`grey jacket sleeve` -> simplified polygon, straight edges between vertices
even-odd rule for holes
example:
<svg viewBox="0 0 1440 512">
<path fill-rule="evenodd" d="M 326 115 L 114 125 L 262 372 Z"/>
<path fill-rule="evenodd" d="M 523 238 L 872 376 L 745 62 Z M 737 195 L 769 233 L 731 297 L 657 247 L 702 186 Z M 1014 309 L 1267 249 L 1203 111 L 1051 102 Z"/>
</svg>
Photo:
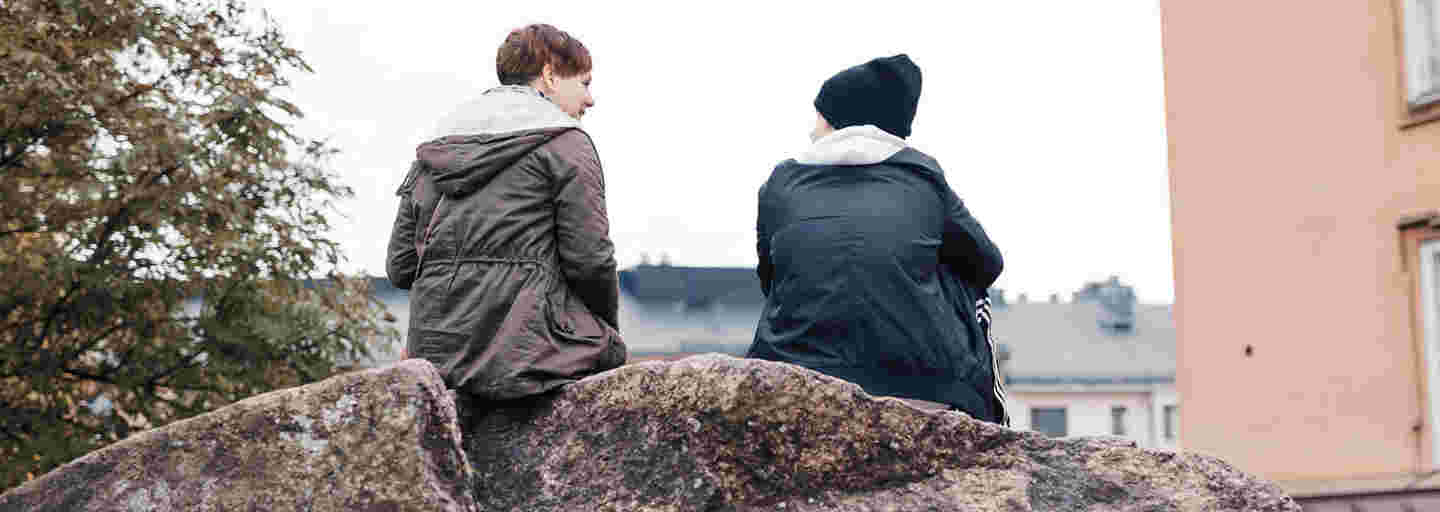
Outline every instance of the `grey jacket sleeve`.
<svg viewBox="0 0 1440 512">
<path fill-rule="evenodd" d="M 981 225 L 971 214 L 959 198 L 947 184 L 942 185 L 949 211 L 945 223 L 940 257 L 942 262 L 950 265 L 953 271 L 971 285 L 983 291 L 989 288 L 998 278 L 1003 270 L 1003 258 L 997 246 L 989 239 Z"/>
<path fill-rule="evenodd" d="M 419 262 L 415 241 L 419 231 L 420 206 L 411 198 L 420 173 L 420 162 L 415 162 L 396 193 L 400 200 L 399 207 L 393 226 L 387 251 L 386 266 L 387 276 L 395 287 L 401 289 L 409 289 L 415 280 Z"/>
<path fill-rule="evenodd" d="M 553 142 L 552 164 L 556 172 L 556 233 L 560 267 L 571 288 L 591 311 L 618 330 L 618 277 L 613 244 L 609 236 L 603 170 L 592 142 L 583 131 L 573 130 L 561 135 Z"/>
</svg>

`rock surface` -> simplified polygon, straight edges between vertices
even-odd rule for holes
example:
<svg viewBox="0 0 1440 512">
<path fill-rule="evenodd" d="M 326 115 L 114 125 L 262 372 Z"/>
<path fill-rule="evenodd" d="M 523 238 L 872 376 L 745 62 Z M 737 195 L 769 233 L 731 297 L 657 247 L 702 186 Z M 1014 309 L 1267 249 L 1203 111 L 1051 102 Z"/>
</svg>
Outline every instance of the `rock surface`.
<svg viewBox="0 0 1440 512">
<path fill-rule="evenodd" d="M 706 354 L 672 363 L 638 363 L 588 378 L 551 395 L 503 404 L 477 404 L 446 391 L 436 370 L 425 361 L 413 360 L 248 399 L 211 413 L 140 434 L 86 456 L 0 497 L 0 511 L 356 510 L 369 511 L 827 511 L 1299 511 L 1299 507 L 1276 487 L 1210 457 L 1141 449 L 1114 439 L 1056 439 L 976 421 L 961 413 L 920 411 L 896 399 L 871 397 L 852 384 L 789 365 Z"/>
<path fill-rule="evenodd" d="M 976 421 L 961 413 L 918 411 L 897 400 L 870 397 L 853 385 L 793 366 L 707 354 L 671 363 L 638 363 L 586 379 L 554 395 L 496 407 L 460 402 L 465 449 L 474 468 L 474 493 L 482 511 L 730 511 L 753 510 L 822 511 L 1217 511 L 1299 511 L 1299 507 L 1272 484 L 1246 475 L 1216 458 L 1135 448 L 1132 443 L 1105 439 L 1056 439 Z"/>
<path fill-rule="evenodd" d="M 142 433 L 71 462 L 0 497 L 0 511 L 227 511 L 231 510 L 386 511 L 476 511 L 476 505 L 468 489 L 469 467 L 461 450 L 454 406 L 437 371 L 427 361 L 411 360 L 380 369 L 344 374 L 318 383 L 252 397 L 213 412 Z"/>
</svg>

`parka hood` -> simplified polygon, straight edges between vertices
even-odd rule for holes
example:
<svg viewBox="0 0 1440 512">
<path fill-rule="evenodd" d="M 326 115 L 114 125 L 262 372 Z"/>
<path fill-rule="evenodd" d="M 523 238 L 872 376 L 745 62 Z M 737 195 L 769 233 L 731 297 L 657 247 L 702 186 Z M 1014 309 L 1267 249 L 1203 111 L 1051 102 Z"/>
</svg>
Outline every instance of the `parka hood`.
<svg viewBox="0 0 1440 512">
<path fill-rule="evenodd" d="M 432 174 L 438 191 L 446 195 L 464 195 L 482 187 L 502 171 L 565 131 L 580 128 L 580 122 L 568 115 L 533 88 L 525 86 L 501 86 L 486 91 L 480 98 L 462 105 L 438 122 L 434 139 L 419 146 L 415 156 Z"/>
<path fill-rule="evenodd" d="M 447 196 L 461 196 L 483 187 L 497 175 L 560 134 L 574 128 L 558 127 L 497 134 L 471 135 L 457 135 L 445 137 L 421 144 L 416 151 L 416 157 L 430 173 L 439 192 Z"/>
<path fill-rule="evenodd" d="M 500 86 L 485 91 L 479 98 L 461 105 L 438 122 L 432 139 L 458 135 L 494 134 L 560 127 L 579 128 L 581 124 L 543 96 L 538 90 L 527 86 Z"/>
<path fill-rule="evenodd" d="M 872 125 L 861 125 L 839 129 L 814 141 L 810 147 L 796 159 L 800 164 L 815 165 L 869 165 L 885 161 L 907 147 L 906 141 Z"/>
</svg>

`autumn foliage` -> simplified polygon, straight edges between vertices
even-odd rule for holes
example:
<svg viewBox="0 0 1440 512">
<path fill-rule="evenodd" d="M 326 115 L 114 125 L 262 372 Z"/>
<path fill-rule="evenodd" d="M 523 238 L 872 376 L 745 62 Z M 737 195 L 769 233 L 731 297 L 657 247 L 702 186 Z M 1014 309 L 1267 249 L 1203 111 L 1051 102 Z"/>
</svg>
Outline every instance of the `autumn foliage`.
<svg viewBox="0 0 1440 512">
<path fill-rule="evenodd" d="M 352 194 L 325 165 L 330 148 L 292 133 L 286 124 L 302 113 L 280 97 L 289 74 L 311 71 L 273 23 L 234 0 L 0 0 L 0 307 L 0 492 L 135 431 L 194 415 L 256 393 L 324 378 L 334 372 L 336 361 L 365 357 L 371 340 L 394 335 L 365 289 L 367 281 L 333 273 L 342 259 L 338 245 L 327 236 L 335 202 Z"/>
</svg>

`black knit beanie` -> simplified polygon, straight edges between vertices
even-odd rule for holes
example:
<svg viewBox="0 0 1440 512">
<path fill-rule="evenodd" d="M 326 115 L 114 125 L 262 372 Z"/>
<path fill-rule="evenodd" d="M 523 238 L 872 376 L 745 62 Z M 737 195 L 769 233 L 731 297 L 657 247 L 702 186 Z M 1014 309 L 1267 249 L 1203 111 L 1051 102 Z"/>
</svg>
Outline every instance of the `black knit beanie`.
<svg viewBox="0 0 1440 512">
<path fill-rule="evenodd" d="M 874 125 L 898 137 L 909 137 L 921 90 L 921 70 L 904 54 L 878 58 L 842 71 L 825 81 L 814 102 L 814 106 L 832 127 L 836 129 L 859 125 Z"/>
</svg>

